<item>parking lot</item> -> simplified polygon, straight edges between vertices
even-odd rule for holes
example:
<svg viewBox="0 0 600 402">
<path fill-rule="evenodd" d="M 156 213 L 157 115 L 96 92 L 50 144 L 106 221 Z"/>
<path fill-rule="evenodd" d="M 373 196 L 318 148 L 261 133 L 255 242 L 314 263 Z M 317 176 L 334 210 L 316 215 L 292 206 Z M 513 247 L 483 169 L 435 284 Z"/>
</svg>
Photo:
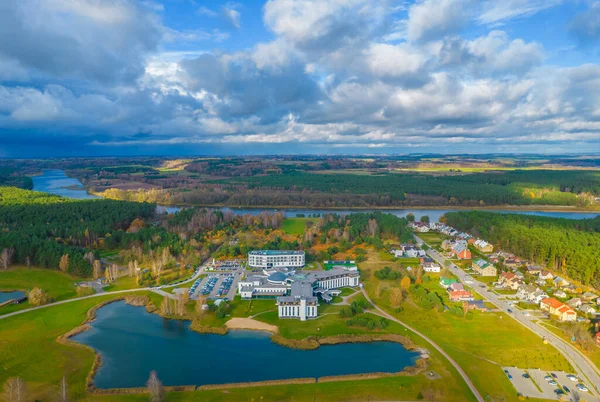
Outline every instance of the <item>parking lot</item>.
<svg viewBox="0 0 600 402">
<path fill-rule="evenodd" d="M 525 397 L 555 400 L 559 400 L 562 395 L 569 400 L 573 400 L 570 396 L 577 390 L 576 386 L 578 383 L 567 378 L 568 373 L 556 371 L 552 372 L 535 369 L 522 369 L 511 367 L 503 367 L 503 369 L 517 391 Z M 589 392 L 579 392 L 579 395 L 583 397 L 587 401 L 600 402 L 598 397 Z M 556 394 L 558 388 L 565 394 Z M 523 376 L 527 373 L 529 377 Z M 541 393 L 537 386 L 543 391 Z"/>
</svg>

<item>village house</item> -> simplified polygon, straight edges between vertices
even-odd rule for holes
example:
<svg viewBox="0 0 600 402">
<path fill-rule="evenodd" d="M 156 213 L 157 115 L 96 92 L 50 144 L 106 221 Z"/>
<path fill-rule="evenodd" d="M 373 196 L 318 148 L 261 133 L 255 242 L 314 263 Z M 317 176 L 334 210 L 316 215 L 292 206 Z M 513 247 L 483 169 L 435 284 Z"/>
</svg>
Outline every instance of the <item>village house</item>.
<svg viewBox="0 0 600 402">
<path fill-rule="evenodd" d="M 521 265 L 521 260 L 515 257 L 514 257 L 503 260 L 504 266 L 508 268 L 513 269 L 520 267 L 522 264 Z"/>
<path fill-rule="evenodd" d="M 392 250 L 395 257 L 398 258 L 412 258 L 423 257 L 426 255 L 425 251 L 419 248 L 412 244 L 404 244 Z"/>
<path fill-rule="evenodd" d="M 564 291 L 560 290 L 558 290 L 553 293 L 554 295 L 555 296 L 561 298 L 566 298 L 567 296 L 567 295 Z"/>
<path fill-rule="evenodd" d="M 445 251 L 450 251 L 454 245 L 455 243 L 455 241 L 450 239 L 446 239 L 442 241 L 441 248 Z"/>
<path fill-rule="evenodd" d="M 466 307 L 467 310 L 472 310 L 487 311 L 488 309 L 485 305 L 484 301 L 482 300 L 468 300 L 463 302 L 463 307 Z"/>
<path fill-rule="evenodd" d="M 514 274 L 515 273 L 509 272 L 505 272 L 500 275 L 499 280 L 499 282 L 498 280 L 499 285 L 505 288 L 513 290 L 517 290 L 522 284 L 523 286 L 523 281 Z"/>
<path fill-rule="evenodd" d="M 481 239 L 477 239 L 479 240 L 475 240 L 473 244 L 475 248 L 484 253 L 489 253 L 493 252 L 493 245 Z"/>
<path fill-rule="evenodd" d="M 428 224 L 420 222 L 413 222 L 410 226 L 416 231 L 421 233 L 428 232 L 429 232 L 430 229 Z"/>
<path fill-rule="evenodd" d="M 593 314 L 595 315 L 597 311 L 596 310 L 591 304 L 584 304 L 579 307 L 579 310 L 586 314 Z"/>
<path fill-rule="evenodd" d="M 538 275 L 541 273 L 542 269 L 542 267 L 538 265 L 528 265 L 526 268 L 528 274 L 533 275 Z"/>
<path fill-rule="evenodd" d="M 542 270 L 539 274 L 539 276 L 538 276 L 540 280 L 550 280 L 554 278 L 553 274 L 550 271 L 546 270 Z"/>
<path fill-rule="evenodd" d="M 568 306 L 554 298 L 545 298 L 540 303 L 540 308 L 543 310 L 556 317 L 561 321 L 575 321 L 577 317 L 576 312 Z"/>
<path fill-rule="evenodd" d="M 568 299 L 567 303 L 570 307 L 575 308 L 576 308 L 582 305 L 582 302 L 580 298 L 574 298 L 569 300 Z"/>
<path fill-rule="evenodd" d="M 439 283 L 441 287 L 442 287 L 445 289 L 449 288 L 453 283 L 458 283 L 458 281 L 456 279 L 452 278 L 441 278 Z"/>
<path fill-rule="evenodd" d="M 452 252 L 457 259 L 470 259 L 472 258 L 471 253 L 467 246 L 463 243 L 461 242 L 455 244 L 452 249 Z"/>
<path fill-rule="evenodd" d="M 521 300 L 531 302 L 529 301 L 534 301 L 531 299 L 534 299 L 534 294 L 537 290 L 537 288 L 532 285 L 526 284 L 528 285 L 523 285 L 519 287 L 516 296 Z"/>
<path fill-rule="evenodd" d="M 476 259 L 472 264 L 472 268 L 479 274 L 482 276 L 495 276 L 497 275 L 497 271 L 495 267 L 493 265 L 482 259 Z"/>
<path fill-rule="evenodd" d="M 430 273 L 439 273 L 441 270 L 441 266 L 434 262 L 424 262 L 420 265 L 422 265 L 423 271 Z"/>
<path fill-rule="evenodd" d="M 464 301 L 473 299 L 470 292 L 467 290 L 461 290 L 449 291 L 449 297 L 450 301 L 455 302 L 460 301 Z"/>
<path fill-rule="evenodd" d="M 448 291 L 453 291 L 464 290 L 464 287 L 462 283 L 460 283 L 456 282 L 458 283 L 453 283 L 448 287 Z"/>
<path fill-rule="evenodd" d="M 583 292 L 582 298 L 587 301 L 590 301 L 595 300 L 599 297 L 597 295 L 591 292 L 587 291 L 584 294 Z"/>
<path fill-rule="evenodd" d="M 556 276 L 553 280 L 554 285 L 561 288 L 566 287 L 570 285 L 570 283 L 564 279 L 558 276 Z"/>
</svg>

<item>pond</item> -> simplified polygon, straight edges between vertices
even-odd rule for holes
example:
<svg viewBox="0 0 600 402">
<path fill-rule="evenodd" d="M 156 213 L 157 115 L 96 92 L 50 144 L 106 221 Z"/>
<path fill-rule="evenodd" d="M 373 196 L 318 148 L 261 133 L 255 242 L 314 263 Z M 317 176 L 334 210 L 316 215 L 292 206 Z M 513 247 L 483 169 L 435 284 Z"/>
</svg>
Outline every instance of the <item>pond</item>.
<svg viewBox="0 0 600 402">
<path fill-rule="evenodd" d="M 5 292 L 0 291 L 0 304 L 9 300 L 14 299 L 18 299 L 26 295 L 25 294 L 25 293 L 21 291 L 17 291 Z"/>
<path fill-rule="evenodd" d="M 200 334 L 190 330 L 188 321 L 168 320 L 154 314 L 147 313 L 143 307 L 133 307 L 120 300 L 98 310 L 96 320 L 91 323 L 91 330 L 76 335 L 73 340 L 90 346 L 102 354 L 103 362 L 95 377 L 95 386 L 101 388 L 144 387 L 150 372 L 155 369 L 160 380 L 166 385 L 199 385 L 341 375 L 377 372 L 398 372 L 415 363 L 419 354 L 406 350 L 401 344 L 390 342 L 381 342 L 327 345 L 311 351 L 287 348 L 271 342 L 269 333 L 249 331 L 231 331 L 226 335 Z"/>
<path fill-rule="evenodd" d="M 63 170 L 54 169 L 43 171 L 43 175 L 32 177 L 34 185 L 33 190 L 59 195 L 67 198 L 85 199 L 97 198 L 99 197 L 87 193 L 79 180 L 75 178 L 70 178 L 66 176 Z M 500 208 L 499 209 L 490 211 L 501 213 L 511 213 L 573 219 L 593 218 L 597 216 L 598 212 L 561 212 L 539 211 L 522 211 L 504 210 Z M 425 215 L 429 216 L 431 221 L 436 222 L 444 213 L 456 211 L 452 209 L 390 209 L 380 210 L 381 212 L 393 214 L 400 217 L 404 217 L 411 213 L 419 220 L 421 216 Z M 285 209 L 286 217 L 294 217 L 298 214 L 308 216 L 314 214 L 322 214 L 334 212 L 340 214 L 346 214 L 354 212 L 364 212 L 373 211 L 373 209 L 349 210 L 338 210 L 295 208 Z M 277 209 L 271 208 L 221 208 L 222 211 L 231 211 L 238 215 L 248 214 L 257 215 L 264 211 L 277 211 Z M 165 206 L 157 205 L 157 213 L 176 213 L 185 207 L 171 206 Z"/>
</svg>

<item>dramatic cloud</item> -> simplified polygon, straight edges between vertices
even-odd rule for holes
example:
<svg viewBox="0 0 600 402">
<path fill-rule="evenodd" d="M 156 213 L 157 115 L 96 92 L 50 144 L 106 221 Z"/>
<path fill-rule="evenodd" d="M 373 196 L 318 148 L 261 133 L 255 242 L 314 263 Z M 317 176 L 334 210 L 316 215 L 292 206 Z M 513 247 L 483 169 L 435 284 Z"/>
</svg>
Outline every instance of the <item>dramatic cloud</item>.
<svg viewBox="0 0 600 402">
<path fill-rule="evenodd" d="M 600 147 L 600 68 L 595 59 L 600 31 L 600 1 L 581 2 L 561 24 L 553 25 L 552 34 L 526 25 L 532 20 L 542 27 L 541 18 L 565 5 L 559 0 L 512 0 L 502 1 L 448 0 L 375 1 L 367 0 L 269 0 L 255 8 L 251 3 L 218 2 L 202 5 L 191 2 L 123 0 L 24 0 L 0 2 L 0 34 L 5 40 L 0 45 L 0 155 L 19 155 L 29 148 L 40 154 L 54 154 L 58 143 L 85 152 L 103 154 L 131 153 L 362 152 L 512 152 L 553 151 L 569 143 L 571 151 L 587 151 Z M 555 44 L 555 36 L 560 34 L 561 48 Z"/>
</svg>

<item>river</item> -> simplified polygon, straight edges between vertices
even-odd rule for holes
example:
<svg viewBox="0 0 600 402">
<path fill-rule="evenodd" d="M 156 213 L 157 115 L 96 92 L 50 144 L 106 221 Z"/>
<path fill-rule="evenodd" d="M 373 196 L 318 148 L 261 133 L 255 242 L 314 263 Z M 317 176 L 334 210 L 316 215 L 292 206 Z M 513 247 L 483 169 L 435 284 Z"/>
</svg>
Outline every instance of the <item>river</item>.
<svg viewBox="0 0 600 402">
<path fill-rule="evenodd" d="M 185 321 L 164 319 L 158 315 L 147 313 L 143 307 L 135 307 L 119 301 L 100 308 L 90 330 L 76 335 L 73 340 L 90 346 L 103 355 L 103 362 L 93 381 L 98 388 L 144 387 L 151 370 L 155 370 L 160 380 L 167 386 L 215 384 L 354 374 L 377 372 L 398 372 L 415 363 L 419 353 L 408 351 L 399 343 L 389 342 L 355 343 L 323 346 L 315 350 L 300 350 L 288 348 L 271 342 L 269 333 L 250 331 L 230 331 L 227 335 L 199 334 L 189 329 L 189 322 Z"/>
<path fill-rule="evenodd" d="M 47 192 L 69 198 L 84 199 L 98 198 L 97 196 L 87 193 L 82 184 L 78 179 L 66 176 L 63 170 L 54 169 L 52 170 L 44 170 L 42 175 L 32 177 L 35 191 Z M 574 219 L 594 218 L 599 214 L 596 212 L 587 213 L 585 212 L 561 212 L 539 211 L 519 211 L 498 209 L 489 211 L 501 213 L 508 213 L 523 214 L 552 217 Z M 381 212 L 393 214 L 400 217 L 404 217 L 410 213 L 414 215 L 418 221 L 422 215 L 428 215 L 431 221 L 438 221 L 441 216 L 446 213 L 456 211 L 452 209 L 418 209 L 390 209 L 380 210 Z M 298 214 L 309 215 L 329 213 L 333 212 L 341 214 L 364 211 L 372 211 L 372 209 L 358 210 L 331 210 L 323 209 L 291 208 L 285 210 L 287 217 L 293 217 Z M 251 214 L 256 215 L 264 211 L 275 211 L 278 209 L 270 208 L 227 208 L 220 208 L 224 211 L 231 211 L 237 214 Z M 183 207 L 167 206 L 158 205 L 157 211 L 163 213 L 176 213 Z"/>
</svg>

